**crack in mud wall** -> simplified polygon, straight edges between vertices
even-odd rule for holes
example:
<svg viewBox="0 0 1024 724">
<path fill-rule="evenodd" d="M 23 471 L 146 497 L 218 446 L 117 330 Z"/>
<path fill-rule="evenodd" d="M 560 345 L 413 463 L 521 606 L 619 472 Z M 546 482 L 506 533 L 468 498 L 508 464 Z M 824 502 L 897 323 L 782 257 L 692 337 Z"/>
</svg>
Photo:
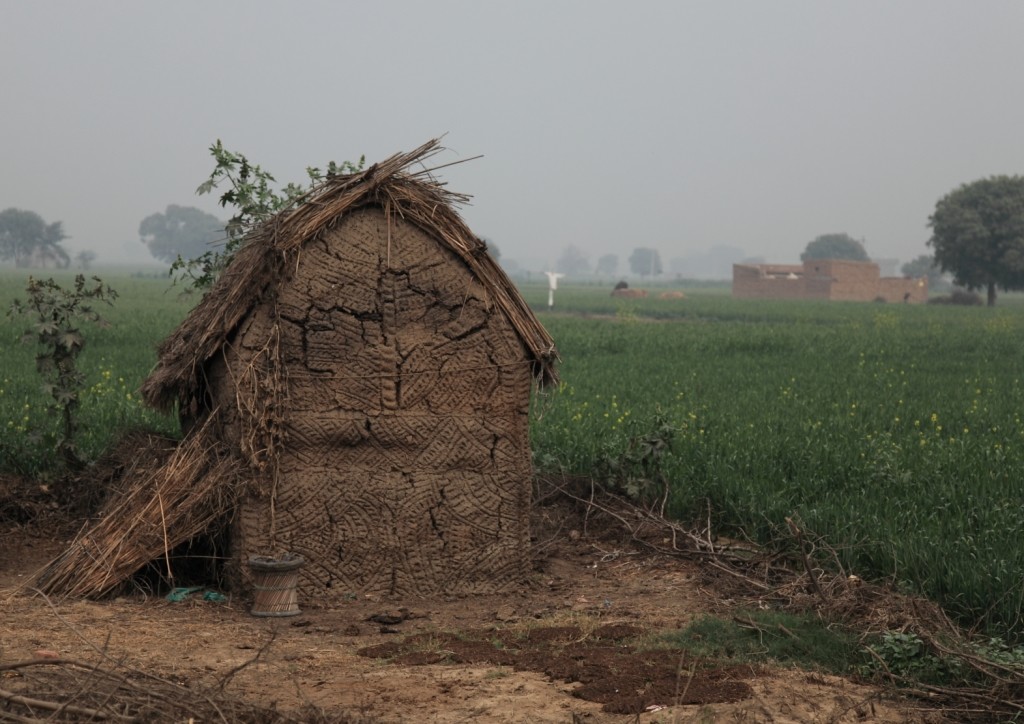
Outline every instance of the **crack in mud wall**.
<svg viewBox="0 0 1024 724">
<path fill-rule="evenodd" d="M 246 406 L 228 400 L 247 393 L 230 384 L 265 349 L 268 336 L 277 332 L 287 387 L 287 409 L 282 412 L 283 441 L 274 498 L 252 497 L 243 505 L 236 528 L 236 564 L 251 556 L 295 552 L 308 559 L 299 583 L 305 596 L 341 597 L 356 592 L 406 594 L 495 591 L 523 578 L 528 570 L 528 524 L 530 465 L 527 420 L 531 375 L 527 352 L 507 319 L 497 312 L 466 266 L 420 229 L 397 218 L 388 219 L 379 208 L 367 208 L 352 212 L 319 239 L 306 243 L 272 303 L 259 306 L 242 325 L 223 360 L 208 371 L 230 435 L 238 435 Z"/>
</svg>

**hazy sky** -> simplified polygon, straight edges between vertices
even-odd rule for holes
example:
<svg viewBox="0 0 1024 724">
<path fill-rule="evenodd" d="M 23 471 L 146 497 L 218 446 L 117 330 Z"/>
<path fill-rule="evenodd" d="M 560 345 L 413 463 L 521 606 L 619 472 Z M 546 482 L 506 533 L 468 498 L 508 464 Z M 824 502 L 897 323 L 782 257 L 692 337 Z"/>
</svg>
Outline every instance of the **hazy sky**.
<svg viewBox="0 0 1024 724">
<path fill-rule="evenodd" d="M 569 244 L 626 258 L 637 245 L 655 246 L 666 260 L 726 244 L 777 262 L 795 261 L 807 242 L 822 233 L 844 231 L 864 240 L 870 255 L 905 260 L 926 252 L 927 218 L 939 197 L 965 182 L 989 175 L 1024 173 L 1024 2 L 989 0 L 773 0 L 508 2 L 458 1 L 353 2 L 0 0 L 0 208 L 23 207 L 65 224 L 71 250 L 94 249 L 104 262 L 148 257 L 136 234 L 140 220 L 174 202 L 221 214 L 213 197 L 195 197 L 194 189 L 213 169 L 207 146 L 219 138 L 286 181 L 304 179 L 304 167 L 366 155 L 370 163 L 447 132 L 441 163 L 482 154 L 484 158 L 441 172 L 450 188 L 475 196 L 463 214 L 476 233 L 494 239 L 505 257 L 539 269 Z"/>
</svg>

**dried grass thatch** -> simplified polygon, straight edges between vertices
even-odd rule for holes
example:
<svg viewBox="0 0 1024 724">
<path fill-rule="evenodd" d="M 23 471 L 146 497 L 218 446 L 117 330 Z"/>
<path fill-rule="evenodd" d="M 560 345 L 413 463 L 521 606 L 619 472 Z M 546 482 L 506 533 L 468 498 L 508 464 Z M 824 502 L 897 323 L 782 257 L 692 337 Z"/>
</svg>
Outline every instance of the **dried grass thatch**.
<svg viewBox="0 0 1024 724">
<path fill-rule="evenodd" d="M 126 461 L 120 476 L 120 488 L 113 491 L 98 520 L 85 526 L 65 551 L 35 576 L 27 585 L 48 595 L 78 597 L 97 597 L 109 593 L 162 553 L 169 559 L 171 549 L 211 529 L 234 509 L 237 497 L 245 482 L 238 473 L 242 466 L 217 443 L 209 423 L 194 431 L 177 446 L 164 438 L 152 437 L 145 448 L 135 450 L 132 458 Z"/>
<path fill-rule="evenodd" d="M 359 173 L 331 177 L 303 197 L 300 203 L 274 216 L 252 231 L 220 278 L 184 322 L 161 344 L 157 367 L 141 387 L 144 398 L 151 406 L 167 411 L 177 403 L 187 403 L 195 399 L 200 388 L 203 367 L 290 264 L 296 260 L 304 244 L 333 227 L 346 212 L 373 204 L 427 231 L 466 264 L 493 299 L 492 303 L 506 315 L 532 357 L 534 375 L 543 383 L 555 381 L 557 355 L 552 338 L 541 325 L 499 265 L 487 254 L 485 245 L 468 228 L 453 206 L 467 201 L 469 197 L 449 191 L 430 174 L 431 169 L 409 170 L 442 150 L 437 138 L 408 153 L 395 155 Z"/>
</svg>

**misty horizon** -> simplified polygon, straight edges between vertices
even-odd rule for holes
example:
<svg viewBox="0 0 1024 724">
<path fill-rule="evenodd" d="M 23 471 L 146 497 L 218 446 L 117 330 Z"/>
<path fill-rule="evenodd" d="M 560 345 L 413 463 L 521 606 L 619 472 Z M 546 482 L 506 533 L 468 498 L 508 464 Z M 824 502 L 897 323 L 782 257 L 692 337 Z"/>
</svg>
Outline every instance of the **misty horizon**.
<svg viewBox="0 0 1024 724">
<path fill-rule="evenodd" d="M 0 206 L 30 210 L 65 225 L 68 252 L 95 251 L 98 263 L 156 264 L 138 237 L 140 220 L 173 204 L 196 207 L 226 219 L 215 194 L 199 197 L 194 190 L 214 169 L 207 148 L 217 139 L 274 173 L 280 183 L 305 180 L 304 168 L 364 156 L 369 164 L 447 133 L 437 165 L 483 156 L 438 172 L 450 189 L 474 196 L 461 212 L 475 233 L 495 241 L 503 258 L 531 271 L 552 267 L 566 246 L 576 245 L 591 259 L 614 253 L 624 274 L 634 247 L 657 248 L 668 275 L 672 259 L 719 266 L 722 248 L 773 263 L 795 262 L 808 242 L 825 233 L 844 232 L 863 242 L 871 258 L 907 261 L 928 252 L 928 217 L 943 194 L 978 178 L 1020 172 L 1024 155 L 1019 139 L 1024 100 L 1011 91 L 1024 51 L 1016 36 L 1024 18 L 1024 5 L 917 0 L 897 5 L 858 2 L 698 3 L 643 2 L 629 7 L 611 2 L 497 5 L 456 1 L 348 6 L 312 0 L 285 7 L 267 2 L 163 5 L 48 0 L 6 4 L 0 56 L 6 95 Z"/>
</svg>

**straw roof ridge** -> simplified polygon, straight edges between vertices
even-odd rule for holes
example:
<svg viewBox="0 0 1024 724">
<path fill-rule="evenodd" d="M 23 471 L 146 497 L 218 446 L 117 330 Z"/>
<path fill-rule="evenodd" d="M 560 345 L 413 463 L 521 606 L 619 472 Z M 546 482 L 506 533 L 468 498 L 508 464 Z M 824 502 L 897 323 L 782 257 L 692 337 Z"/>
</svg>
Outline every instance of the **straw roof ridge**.
<svg viewBox="0 0 1024 724">
<path fill-rule="evenodd" d="M 199 388 L 203 366 L 222 346 L 250 312 L 272 289 L 300 248 L 334 226 L 343 213 L 373 204 L 424 229 L 461 259 L 490 294 L 492 302 L 505 313 L 532 357 L 534 374 L 542 384 L 557 379 L 554 365 L 558 359 L 553 340 L 534 315 L 506 274 L 486 251 L 486 245 L 471 232 L 454 207 L 469 201 L 469 196 L 448 191 L 423 163 L 444 149 L 436 138 L 408 153 L 396 154 L 358 173 L 332 176 L 299 198 L 295 203 L 252 230 L 218 280 L 184 321 L 158 348 L 158 363 L 140 389 L 147 404 L 168 412 L 177 403 L 192 399 Z M 409 170 L 416 164 L 423 166 L 418 170 Z"/>
</svg>

